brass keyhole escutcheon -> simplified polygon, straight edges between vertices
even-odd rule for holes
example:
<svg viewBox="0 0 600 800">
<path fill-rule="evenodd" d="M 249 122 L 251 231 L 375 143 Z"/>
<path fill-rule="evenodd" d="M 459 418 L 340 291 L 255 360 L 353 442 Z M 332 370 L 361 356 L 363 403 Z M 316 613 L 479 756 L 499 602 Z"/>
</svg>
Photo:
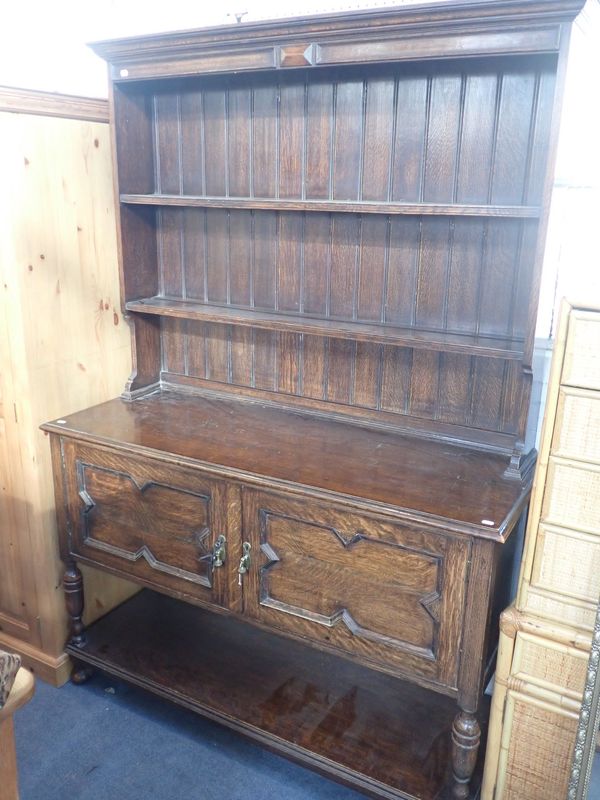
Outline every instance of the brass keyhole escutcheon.
<svg viewBox="0 0 600 800">
<path fill-rule="evenodd" d="M 226 538 L 222 535 L 220 535 L 214 544 L 212 556 L 212 568 L 222 567 L 226 560 Z"/>
</svg>

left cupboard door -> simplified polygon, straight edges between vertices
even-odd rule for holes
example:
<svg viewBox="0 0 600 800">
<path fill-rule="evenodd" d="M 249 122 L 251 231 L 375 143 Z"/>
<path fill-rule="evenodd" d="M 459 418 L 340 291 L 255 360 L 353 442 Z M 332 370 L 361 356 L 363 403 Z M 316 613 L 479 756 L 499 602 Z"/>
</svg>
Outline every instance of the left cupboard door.
<svg viewBox="0 0 600 800">
<path fill-rule="evenodd" d="M 77 559 L 101 567 L 157 590 L 207 605 L 228 606 L 231 568 L 231 547 L 227 527 L 227 484 L 199 471 L 149 458 L 136 456 L 63 438 L 62 443 L 63 476 L 67 510 L 66 541 L 63 548 Z"/>
</svg>

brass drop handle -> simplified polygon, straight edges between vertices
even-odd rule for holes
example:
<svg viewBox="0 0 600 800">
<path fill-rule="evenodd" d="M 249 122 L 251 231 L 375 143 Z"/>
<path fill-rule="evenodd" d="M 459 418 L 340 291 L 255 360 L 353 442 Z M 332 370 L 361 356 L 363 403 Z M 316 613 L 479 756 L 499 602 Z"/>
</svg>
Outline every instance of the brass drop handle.
<svg viewBox="0 0 600 800">
<path fill-rule="evenodd" d="M 226 560 L 226 538 L 222 535 L 220 535 L 215 542 L 212 553 L 212 567 L 215 568 L 223 566 Z"/>
<path fill-rule="evenodd" d="M 242 577 L 248 570 L 250 566 L 251 562 L 250 554 L 251 546 L 249 542 L 243 542 L 243 552 L 238 569 L 238 583 L 241 587 L 242 583 Z"/>
</svg>

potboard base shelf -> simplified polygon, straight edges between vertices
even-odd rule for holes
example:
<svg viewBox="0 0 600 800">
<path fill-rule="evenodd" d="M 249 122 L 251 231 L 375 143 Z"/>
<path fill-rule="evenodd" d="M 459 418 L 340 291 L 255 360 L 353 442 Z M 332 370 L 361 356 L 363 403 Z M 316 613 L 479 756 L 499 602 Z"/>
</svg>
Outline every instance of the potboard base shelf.
<svg viewBox="0 0 600 800">
<path fill-rule="evenodd" d="M 454 700 L 254 627 L 230 617 L 215 614 L 145 589 L 89 628 L 85 646 L 66 648 L 75 658 L 142 687 L 223 724 L 285 756 L 376 798 L 415 798 L 431 800 L 445 798 L 449 774 L 450 730 L 457 708 Z M 479 786 L 479 768 L 472 785 Z M 487 702 L 481 716 L 487 720 Z"/>
</svg>

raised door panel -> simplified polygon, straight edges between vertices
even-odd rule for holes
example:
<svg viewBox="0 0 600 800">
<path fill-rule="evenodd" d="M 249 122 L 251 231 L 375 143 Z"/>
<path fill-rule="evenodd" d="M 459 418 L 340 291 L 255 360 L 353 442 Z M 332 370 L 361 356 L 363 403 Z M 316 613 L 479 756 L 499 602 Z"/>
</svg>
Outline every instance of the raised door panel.
<svg viewBox="0 0 600 800">
<path fill-rule="evenodd" d="M 70 529 L 68 548 L 73 555 L 99 565 L 103 565 L 151 586 L 219 605 L 227 604 L 227 544 L 226 486 L 198 472 L 64 440 L 63 445 L 67 501 Z M 225 551 L 215 560 L 215 546 L 220 536 L 225 536 Z"/>
<path fill-rule="evenodd" d="M 251 566 L 244 578 L 244 612 L 271 626 L 367 660 L 397 673 L 418 675 L 454 688 L 456 684 L 469 545 L 467 540 L 409 528 L 383 519 L 358 515 L 336 507 L 249 490 L 243 490 L 244 536 L 251 546 Z"/>
</svg>

